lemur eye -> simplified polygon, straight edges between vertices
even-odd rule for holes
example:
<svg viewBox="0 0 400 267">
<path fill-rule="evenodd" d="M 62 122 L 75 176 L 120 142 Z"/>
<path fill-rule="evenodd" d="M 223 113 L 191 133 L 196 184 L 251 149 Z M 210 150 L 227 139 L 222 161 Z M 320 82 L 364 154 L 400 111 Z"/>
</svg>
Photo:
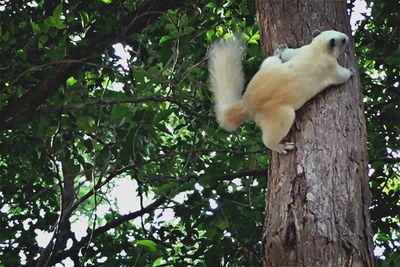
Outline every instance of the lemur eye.
<svg viewBox="0 0 400 267">
<path fill-rule="evenodd" d="M 345 44 L 346 42 L 346 38 L 343 38 L 342 40 L 342 44 Z"/>
<path fill-rule="evenodd" d="M 333 37 L 330 41 L 330 46 L 332 49 L 335 45 L 335 40 Z"/>
</svg>

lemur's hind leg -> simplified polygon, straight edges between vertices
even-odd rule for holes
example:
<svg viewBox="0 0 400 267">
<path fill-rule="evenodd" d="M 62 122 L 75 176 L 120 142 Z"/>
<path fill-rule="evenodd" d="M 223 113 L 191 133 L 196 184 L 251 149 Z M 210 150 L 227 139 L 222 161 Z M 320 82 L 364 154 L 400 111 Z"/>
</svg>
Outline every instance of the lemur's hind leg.
<svg viewBox="0 0 400 267">
<path fill-rule="evenodd" d="M 278 66 L 283 63 L 289 60 L 297 54 L 299 53 L 300 49 L 301 48 L 296 49 L 288 48 L 287 44 L 281 44 L 283 45 L 279 45 L 275 52 L 273 56 L 268 57 L 262 62 L 261 69 L 268 68 L 270 68 Z"/>
<path fill-rule="evenodd" d="M 287 150 L 291 150 L 295 147 L 294 143 L 290 143 L 280 144 L 281 140 L 287 135 L 294 121 L 295 117 L 295 112 L 293 108 L 286 106 L 281 106 L 272 111 L 265 113 L 260 113 L 256 114 L 255 119 L 258 124 L 261 128 L 263 133 L 263 137 L 262 138 L 265 145 L 270 149 L 279 153 L 287 154 Z"/>
<path fill-rule="evenodd" d="M 292 48 L 288 48 L 288 45 L 286 44 L 282 44 L 278 46 L 274 54 L 274 56 L 279 57 L 283 63 L 288 61 L 299 53 L 301 48 L 294 49 Z"/>
</svg>

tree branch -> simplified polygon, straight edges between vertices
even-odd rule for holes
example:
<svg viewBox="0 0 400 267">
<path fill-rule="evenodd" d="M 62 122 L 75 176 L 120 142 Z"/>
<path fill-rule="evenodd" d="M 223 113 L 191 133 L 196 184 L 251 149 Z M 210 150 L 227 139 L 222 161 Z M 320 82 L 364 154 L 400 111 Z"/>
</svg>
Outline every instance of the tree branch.
<svg viewBox="0 0 400 267">
<path fill-rule="evenodd" d="M 109 182 L 114 178 L 120 174 L 124 173 L 126 171 L 134 168 L 137 167 L 135 164 L 131 164 L 116 170 L 113 170 L 107 177 L 104 181 L 99 180 L 99 182 L 95 185 L 94 189 L 93 189 L 88 192 L 82 197 L 72 205 L 71 210 L 75 210 L 78 206 L 92 196 L 94 192 Z"/>
<path fill-rule="evenodd" d="M 207 118 L 207 119 L 212 117 L 205 115 L 197 113 L 193 108 L 171 97 L 153 96 L 148 97 L 138 98 L 131 98 L 115 99 L 111 98 L 107 99 L 97 99 L 79 103 L 72 104 L 55 108 L 53 111 L 58 111 L 76 109 L 81 109 L 85 108 L 89 106 L 100 105 L 112 105 L 128 103 L 136 104 L 140 103 L 149 102 L 168 102 L 172 103 L 176 105 L 189 114 L 194 116 Z"/>
<path fill-rule="evenodd" d="M 393 164 L 400 163 L 400 158 L 379 158 L 375 159 L 371 159 L 370 162 L 370 163 L 379 162 L 383 162 L 385 164 Z"/>
<path fill-rule="evenodd" d="M 267 172 L 266 170 L 246 170 L 244 171 L 235 173 L 223 174 L 217 176 L 217 178 L 219 181 L 226 180 L 232 180 L 236 178 L 248 176 L 266 176 Z"/>
<path fill-rule="evenodd" d="M 155 158 L 145 162 L 144 165 L 151 162 L 158 161 L 162 159 L 179 155 L 185 155 L 193 153 L 202 154 L 214 152 L 221 153 L 230 153 L 239 155 L 250 154 L 256 154 L 261 153 L 266 151 L 264 150 L 248 151 L 247 153 L 246 151 L 223 149 L 194 149 L 189 151 L 175 152 L 168 153 Z M 110 181 L 117 176 L 129 170 L 139 168 L 139 165 L 135 164 L 130 164 L 121 168 L 111 171 L 105 180 L 103 181 L 100 180 L 95 186 L 94 190 L 89 191 L 72 205 L 71 210 L 74 210 L 80 205 L 93 195 L 94 191 L 99 189 Z M 230 180 L 235 178 L 247 176 L 266 175 L 266 171 L 262 170 L 247 170 L 242 172 L 227 174 L 223 174 L 219 176 L 218 180 Z M 194 178 L 194 179 L 198 179 L 201 177 L 199 175 L 191 174 L 181 178 L 182 180 Z M 160 176 L 154 177 L 154 176 L 150 178 L 158 179 L 162 179 L 171 178 L 175 179 L 175 177 L 170 177 Z"/>
<path fill-rule="evenodd" d="M 55 93 L 62 84 L 74 73 L 79 70 L 83 64 L 79 63 L 75 64 L 71 63 L 67 63 L 55 66 L 49 73 L 51 73 L 41 81 L 39 86 L 32 88 L 23 96 L 14 100 L 10 100 L 7 105 L 0 109 L 0 130 L 13 128 L 22 123 L 27 121 L 32 118 L 37 108 L 41 105 L 51 96 Z M 118 24 L 122 25 L 121 30 L 116 32 L 114 36 L 111 35 L 108 41 L 103 44 L 99 44 L 93 47 L 98 51 L 93 51 L 99 55 L 107 48 L 109 44 L 124 38 L 127 33 L 139 32 L 157 18 L 165 11 L 185 4 L 185 1 L 171 0 L 165 0 L 160 2 L 155 0 L 148 0 L 134 12 L 123 18 Z M 79 46 L 70 50 L 66 60 L 76 60 L 82 57 L 82 52 Z M 131 24 L 132 20 L 135 23 Z M 88 33 L 88 38 L 91 36 Z"/>
<path fill-rule="evenodd" d="M 69 62 L 67 63 L 58 65 L 52 69 L 51 74 L 41 81 L 39 86 L 30 90 L 24 95 L 21 97 L 11 101 L 4 107 L 0 111 L 0 130 L 8 129 L 16 126 L 21 123 L 31 119 L 34 114 L 34 111 L 52 95 L 65 81 L 69 77 L 83 64 L 79 63 L 73 63 Z"/>
<path fill-rule="evenodd" d="M 150 159 L 148 162 L 156 161 L 166 158 L 177 156 L 181 156 L 191 154 L 202 155 L 211 153 L 215 152 L 216 153 L 223 153 L 237 155 L 250 155 L 254 154 L 267 153 L 267 149 L 256 150 L 252 151 L 234 150 L 230 149 L 209 149 L 203 148 L 205 149 L 196 149 L 185 151 L 180 151 L 168 152 L 164 154 L 158 155 L 153 159 Z"/>
<path fill-rule="evenodd" d="M 102 234 L 106 233 L 108 230 L 113 229 L 124 223 L 128 221 L 152 212 L 165 202 L 167 198 L 166 196 L 162 196 L 151 204 L 141 210 L 124 215 L 112 220 L 104 226 L 100 227 L 89 233 L 78 242 L 77 242 L 69 249 L 65 251 L 60 251 L 54 255 L 50 261 L 50 265 L 57 263 L 68 257 L 71 257 L 77 254 L 81 248 L 85 246 L 89 240 L 93 240 Z M 228 174 L 224 174 L 217 176 L 217 180 L 229 180 L 240 177 L 246 176 L 265 175 L 267 171 L 263 170 L 247 170 L 245 171 Z M 184 179 L 198 178 L 201 176 L 192 174 L 181 178 Z"/>
<path fill-rule="evenodd" d="M 232 180 L 240 177 L 251 176 L 264 176 L 268 173 L 267 172 L 266 170 L 247 170 L 243 171 L 234 173 L 222 174 L 215 175 L 215 180 L 219 181 L 228 180 Z M 175 177 L 169 176 L 171 177 L 165 176 L 147 176 L 146 178 L 153 180 L 165 181 L 167 179 L 173 179 L 183 183 L 188 181 L 192 179 L 197 180 L 201 179 L 202 175 L 198 175 L 198 174 L 193 173 L 182 177 L 177 178 Z"/>
<path fill-rule="evenodd" d="M 166 201 L 166 196 L 162 196 L 151 204 L 141 210 L 124 215 L 112 220 L 108 223 L 103 226 L 96 229 L 84 237 L 78 242 L 76 243 L 68 250 L 59 252 L 52 257 L 50 264 L 53 265 L 59 262 L 68 257 L 71 257 L 79 252 L 80 249 L 85 246 L 90 239 L 93 240 L 102 234 L 106 233 L 109 230 L 115 228 L 120 225 L 130 220 L 132 220 L 147 213 L 151 213 Z"/>
</svg>

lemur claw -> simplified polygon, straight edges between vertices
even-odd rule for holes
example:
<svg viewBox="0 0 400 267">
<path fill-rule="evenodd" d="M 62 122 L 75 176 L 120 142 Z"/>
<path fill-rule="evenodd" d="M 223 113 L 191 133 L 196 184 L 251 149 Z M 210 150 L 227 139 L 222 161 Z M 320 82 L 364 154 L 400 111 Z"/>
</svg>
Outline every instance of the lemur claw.
<svg viewBox="0 0 400 267">
<path fill-rule="evenodd" d="M 295 144 L 290 142 L 286 142 L 286 143 L 276 145 L 272 150 L 276 151 L 276 152 L 281 154 L 286 155 L 288 151 L 293 150 L 295 148 Z"/>
<path fill-rule="evenodd" d="M 352 77 L 355 73 L 356 75 L 356 71 L 355 68 L 351 67 L 349 69 L 350 73 L 351 71 L 351 75 Z"/>
</svg>

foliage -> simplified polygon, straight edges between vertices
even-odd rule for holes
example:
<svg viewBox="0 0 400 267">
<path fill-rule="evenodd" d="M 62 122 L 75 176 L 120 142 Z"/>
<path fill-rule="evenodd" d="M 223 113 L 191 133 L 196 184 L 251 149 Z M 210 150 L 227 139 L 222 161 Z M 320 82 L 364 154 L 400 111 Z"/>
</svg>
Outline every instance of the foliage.
<svg viewBox="0 0 400 267">
<path fill-rule="evenodd" d="M 397 11 L 400 7 L 400 3 L 395 1 L 374 0 L 376 1 L 368 1 L 368 5 L 372 7 L 370 16 L 360 24 L 360 29 L 355 36 L 356 46 L 360 61 L 360 76 L 364 89 L 368 128 L 369 142 L 369 152 L 371 168 L 370 186 L 372 194 L 371 214 L 373 227 L 376 234 L 375 245 L 386 248 L 383 255 L 386 259 L 382 266 L 395 266 L 400 260 L 400 233 L 399 229 L 400 221 L 400 118 L 399 112 L 400 98 L 400 92 L 399 88 L 400 78 L 399 74 L 400 68 L 400 41 L 399 28 L 400 16 Z"/>
<path fill-rule="evenodd" d="M 60 4 L 45 0 L 36 2 L 10 1 L 0 3 L 0 51 L 2 75 L 0 79 L 0 263 L 5 266 L 53 264 L 68 259 L 78 265 L 96 266 L 103 264 L 110 266 L 260 266 L 260 242 L 264 215 L 265 176 L 268 159 L 255 125 L 249 122 L 232 135 L 217 128 L 207 85 L 206 60 L 211 42 L 220 37 L 228 38 L 240 30 L 248 42 L 245 71 L 250 78 L 261 61 L 258 26 L 255 20 L 254 3 L 247 1 L 161 1 L 81 1 L 73 0 Z M 374 0 L 373 13 L 357 33 L 356 41 L 360 63 L 366 74 L 361 76 L 365 88 L 370 142 L 371 167 L 376 170 L 371 178 L 374 226 L 378 234 L 376 244 L 386 247 L 385 256 L 390 259 L 390 253 L 398 251 L 396 227 L 399 223 L 399 182 L 398 160 L 393 153 L 399 150 L 398 81 L 398 30 L 399 14 L 393 13 L 389 2 Z M 122 212 L 112 193 L 124 179 L 134 188 L 126 188 L 127 198 L 136 209 Z M 46 247 L 39 246 L 37 237 L 40 230 L 52 234 L 54 238 Z M 86 219 L 88 228 L 82 237 L 72 229 Z M 372 78 L 369 74 L 376 70 L 387 75 Z M 173 214 L 172 220 L 164 221 L 168 213 Z"/>
</svg>

